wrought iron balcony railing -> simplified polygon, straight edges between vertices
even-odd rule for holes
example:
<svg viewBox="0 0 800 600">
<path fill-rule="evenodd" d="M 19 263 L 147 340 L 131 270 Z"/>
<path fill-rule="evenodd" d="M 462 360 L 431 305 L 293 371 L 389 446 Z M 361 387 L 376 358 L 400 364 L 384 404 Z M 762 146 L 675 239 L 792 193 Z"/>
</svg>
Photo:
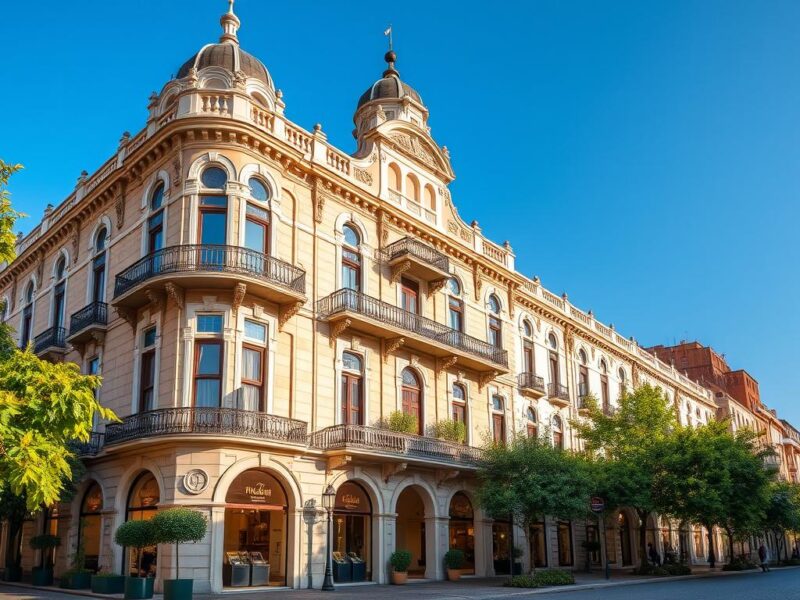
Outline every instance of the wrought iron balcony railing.
<svg viewBox="0 0 800 600">
<path fill-rule="evenodd" d="M 547 395 L 552 398 L 555 398 L 563 400 L 569 400 L 569 394 L 567 386 L 559 383 L 552 382 L 547 385 Z"/>
<path fill-rule="evenodd" d="M 405 237 L 387 246 L 383 251 L 383 255 L 387 261 L 392 261 L 406 255 L 411 255 L 416 258 L 443 272 L 449 272 L 449 261 L 448 257 L 432 247 L 412 237 Z"/>
<path fill-rule="evenodd" d="M 49 348 L 53 348 L 66 349 L 66 340 L 67 330 L 62 327 L 51 327 L 35 337 L 34 340 L 34 353 L 39 353 Z"/>
<path fill-rule="evenodd" d="M 117 275 L 115 283 L 115 299 L 132 288 L 150 279 L 161 275 L 193 272 L 228 273 L 244 275 L 263 279 L 283 288 L 301 294 L 305 294 L 305 272 L 301 269 L 281 260 L 247 248 L 237 246 L 202 244 L 193 244 L 167 247 L 154 252 L 141 259 Z"/>
<path fill-rule="evenodd" d="M 535 390 L 544 394 L 546 390 L 544 381 L 542 377 L 536 375 L 532 372 L 523 372 L 518 375 L 518 387 L 525 389 Z"/>
<path fill-rule="evenodd" d="M 107 303 L 97 301 L 88 305 L 71 315 L 69 334 L 71 336 L 88 327 L 94 325 L 107 325 Z"/>
<path fill-rule="evenodd" d="M 305 444 L 307 439 L 307 422 L 256 411 L 250 411 L 231 408 L 201 407 L 181 407 L 154 410 L 135 414 L 124 418 L 122 422 L 106 425 L 105 444 L 110 445 L 136 439 L 165 435 L 194 434 L 222 435 Z"/>
<path fill-rule="evenodd" d="M 387 452 L 401 456 L 410 456 L 453 463 L 473 465 L 477 464 L 481 456 L 481 450 L 478 448 L 419 435 L 396 432 L 384 429 L 358 425 L 337 425 L 311 433 L 311 447 L 327 450 L 354 448 Z"/>
<path fill-rule="evenodd" d="M 104 440 L 104 434 L 99 432 L 91 432 L 89 440 L 85 442 L 78 440 L 73 440 L 69 445 L 73 452 L 79 457 L 93 456 L 99 453 L 103 446 Z"/>
<path fill-rule="evenodd" d="M 317 313 L 319 318 L 325 318 L 340 312 L 351 311 L 397 328 L 405 330 L 431 340 L 502 366 L 507 367 L 508 361 L 507 354 L 505 350 L 434 321 L 364 294 L 355 290 L 341 289 L 317 302 Z"/>
</svg>

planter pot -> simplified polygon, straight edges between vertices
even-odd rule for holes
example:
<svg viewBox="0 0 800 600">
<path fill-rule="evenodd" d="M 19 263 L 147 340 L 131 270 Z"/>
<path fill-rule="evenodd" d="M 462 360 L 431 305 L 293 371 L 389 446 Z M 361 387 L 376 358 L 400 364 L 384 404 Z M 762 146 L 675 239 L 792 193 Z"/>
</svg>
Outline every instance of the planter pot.
<svg viewBox="0 0 800 600">
<path fill-rule="evenodd" d="M 91 572 L 80 572 L 62 576 L 60 580 L 60 587 L 67 589 L 87 589 L 91 587 Z"/>
<path fill-rule="evenodd" d="M 124 596 L 126 600 L 146 600 L 153 597 L 153 589 L 154 577 L 132 577 L 128 576 L 124 578 Z"/>
<path fill-rule="evenodd" d="M 172 579 L 164 581 L 164 600 L 191 600 L 193 592 L 193 579 Z"/>
<path fill-rule="evenodd" d="M 125 577 L 121 575 L 112 575 L 110 576 L 92 576 L 91 581 L 91 590 L 93 593 L 108 594 L 114 594 L 123 593 L 124 589 Z"/>
<path fill-rule="evenodd" d="M 32 584 L 35 586 L 53 586 L 53 569 L 48 567 L 34 567 L 32 570 Z"/>
<path fill-rule="evenodd" d="M 13 565 L 11 566 L 5 566 L 4 577 L 3 576 L 4 581 L 13 582 L 17 582 L 21 581 L 22 577 L 22 570 L 20 566 Z"/>
<path fill-rule="evenodd" d="M 391 573 L 391 583 L 395 585 L 403 585 L 407 583 L 408 577 L 408 572 L 398 572 L 393 570 Z"/>
<path fill-rule="evenodd" d="M 453 569 L 447 568 L 447 576 L 449 581 L 457 581 L 460 579 L 461 575 L 461 569 Z"/>
</svg>

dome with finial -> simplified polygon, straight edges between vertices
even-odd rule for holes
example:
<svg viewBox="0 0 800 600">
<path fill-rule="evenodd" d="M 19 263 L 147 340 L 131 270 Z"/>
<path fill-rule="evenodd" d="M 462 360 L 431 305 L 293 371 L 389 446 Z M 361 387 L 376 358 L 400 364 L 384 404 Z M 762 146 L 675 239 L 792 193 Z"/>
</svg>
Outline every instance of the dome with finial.
<svg viewBox="0 0 800 600">
<path fill-rule="evenodd" d="M 257 80 L 264 84 L 270 91 L 274 90 L 274 84 L 268 71 L 262 62 L 255 57 L 240 48 L 237 32 L 240 25 L 240 21 L 233 11 L 233 0 L 228 0 L 229 6 L 228 10 L 220 19 L 220 23 L 223 29 L 223 33 L 218 43 L 208 44 L 203 47 L 180 67 L 176 75 L 176 79 L 182 79 L 205 68 L 216 67 L 224 69 L 234 74 L 243 73 L 245 77 Z"/>
<path fill-rule="evenodd" d="M 362 95 L 359 99 L 357 109 L 368 103 L 375 100 L 394 99 L 396 100 L 408 96 L 417 102 L 423 104 L 422 100 L 418 92 L 400 79 L 399 73 L 395 67 L 397 56 L 393 50 L 390 50 L 385 54 L 384 59 L 387 63 L 388 67 L 383 73 L 382 78 L 373 83 Z"/>
</svg>

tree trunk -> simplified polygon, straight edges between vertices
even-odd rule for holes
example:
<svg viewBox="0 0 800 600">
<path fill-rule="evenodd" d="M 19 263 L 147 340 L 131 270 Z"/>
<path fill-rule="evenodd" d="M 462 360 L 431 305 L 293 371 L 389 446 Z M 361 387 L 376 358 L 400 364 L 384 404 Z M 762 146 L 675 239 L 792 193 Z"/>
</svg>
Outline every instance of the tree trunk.
<svg viewBox="0 0 800 600">
<path fill-rule="evenodd" d="M 140 576 L 142 569 L 141 570 L 142 560 L 143 548 L 138 548 L 137 551 L 138 551 L 137 572 L 137 576 Z"/>
<path fill-rule="evenodd" d="M 646 536 L 647 512 L 641 511 L 637 509 L 637 513 L 640 522 L 639 531 L 639 555 L 640 568 L 643 573 L 647 570 L 648 566 L 647 545 Z"/>
<path fill-rule="evenodd" d="M 716 561 L 714 541 L 713 526 L 706 523 L 707 536 L 709 544 L 708 553 L 708 560 L 710 568 L 714 570 Z"/>
<path fill-rule="evenodd" d="M 731 528 L 725 528 L 728 535 L 729 554 L 728 561 L 729 562 L 733 561 L 735 557 L 734 551 L 734 547 L 733 534 Z"/>
</svg>

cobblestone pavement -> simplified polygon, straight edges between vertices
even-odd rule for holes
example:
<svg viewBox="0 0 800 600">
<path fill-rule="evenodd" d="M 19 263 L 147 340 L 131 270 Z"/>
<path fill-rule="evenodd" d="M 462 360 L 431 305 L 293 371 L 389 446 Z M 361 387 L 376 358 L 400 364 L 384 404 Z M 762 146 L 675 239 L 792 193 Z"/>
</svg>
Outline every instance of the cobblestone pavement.
<svg viewBox="0 0 800 600">
<path fill-rule="evenodd" d="M 471 579 L 456 583 L 445 582 L 413 583 L 402 587 L 370 585 L 339 587 L 334 593 L 324 593 L 318 590 L 281 590 L 215 595 L 195 595 L 195 600 L 357 600 L 499 600 L 506 598 L 516 600 L 650 600 L 751 600 L 800 600 L 800 568 L 774 570 L 768 573 L 755 572 L 702 576 L 673 580 L 645 580 L 629 577 L 618 576 L 609 584 L 598 578 L 579 577 L 578 587 L 560 588 L 556 591 L 544 590 L 529 591 L 502 587 L 502 579 Z M 0 600 L 79 600 L 82 596 L 55 591 L 18 588 L 0 584 Z M 122 598 L 120 596 L 101 596 L 107 598 Z"/>
</svg>

